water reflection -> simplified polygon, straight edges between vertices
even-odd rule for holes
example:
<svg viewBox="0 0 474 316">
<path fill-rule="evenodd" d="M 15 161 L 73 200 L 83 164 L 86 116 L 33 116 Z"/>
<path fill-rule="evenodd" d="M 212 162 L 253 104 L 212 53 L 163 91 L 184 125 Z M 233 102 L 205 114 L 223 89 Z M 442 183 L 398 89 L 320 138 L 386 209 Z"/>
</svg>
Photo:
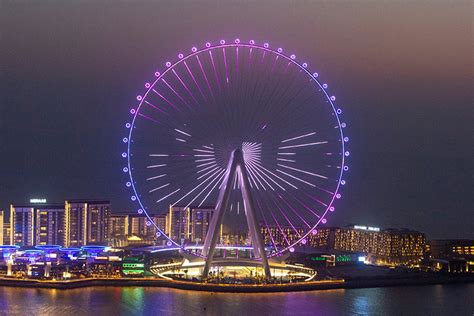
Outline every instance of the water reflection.
<svg viewBox="0 0 474 316">
<path fill-rule="evenodd" d="M 144 288 L 142 287 L 127 287 L 125 288 L 121 288 L 121 302 L 122 308 L 128 313 L 134 312 L 142 314 L 144 310 L 145 299 Z"/>
<path fill-rule="evenodd" d="M 318 291 L 308 292 L 261 294 L 212 293 L 161 288 L 126 287 L 98 287 L 67 290 L 29 289 L 0 287 L 0 314 L 13 315 L 88 315 L 92 314 L 101 315 L 233 315 L 241 316 L 248 315 L 368 315 L 441 315 L 450 313 L 454 315 L 471 315 L 474 311 L 474 284 L 426 286 Z"/>
</svg>

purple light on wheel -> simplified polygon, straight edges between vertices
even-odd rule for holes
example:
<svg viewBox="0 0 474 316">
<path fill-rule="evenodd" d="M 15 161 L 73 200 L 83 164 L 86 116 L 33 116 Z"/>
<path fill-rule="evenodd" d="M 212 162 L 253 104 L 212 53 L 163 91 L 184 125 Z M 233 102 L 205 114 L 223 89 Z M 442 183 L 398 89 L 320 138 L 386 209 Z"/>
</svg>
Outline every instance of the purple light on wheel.
<svg viewBox="0 0 474 316">
<path fill-rule="evenodd" d="M 128 142 L 128 138 L 123 138 L 123 142 L 126 143 Z"/>
<path fill-rule="evenodd" d="M 349 141 L 349 137 L 344 137 L 344 142 L 348 142 Z"/>
<path fill-rule="evenodd" d="M 124 173 L 128 172 L 130 170 L 126 167 L 124 167 L 123 170 Z"/>
<path fill-rule="evenodd" d="M 343 169 L 344 171 L 348 171 L 349 169 L 349 167 L 348 166 L 344 166 Z"/>
<path fill-rule="evenodd" d="M 317 226 L 326 223 L 328 214 L 334 211 L 333 201 L 341 198 L 339 187 L 347 182 L 341 178 L 347 169 L 344 159 L 349 153 L 344 146 L 348 139 L 344 134 L 345 123 L 339 122 L 342 111 L 334 106 L 335 97 L 322 90 L 329 87 L 318 80 L 319 75 L 308 68 L 308 63 L 299 63 L 295 54 L 285 55 L 282 48 L 272 48 L 266 43 L 256 45 L 254 40 L 244 41 L 236 38 L 228 43 L 221 39 L 216 46 L 207 41 L 204 48 L 191 47 L 191 52 L 176 54 L 174 59 L 166 62 L 153 80 L 145 83 L 145 90 L 136 99 L 141 102 L 129 111 L 133 116 L 130 123 L 126 123 L 127 135 L 124 139 L 127 149 L 121 154 L 127 161 L 128 180 L 125 185 L 131 189 L 131 199 L 137 203 L 138 213 L 149 216 L 147 209 L 162 215 L 171 205 L 214 205 L 226 174 L 225 170 L 232 148 L 243 147 L 251 192 L 258 206 L 257 219 L 271 228 L 295 226 L 291 234 L 300 238 L 289 239 L 284 230 L 280 239 L 285 243 L 269 248 L 268 257 L 278 256 L 285 252 L 295 252 L 296 246 L 308 243 L 308 236 L 317 235 Z M 265 87 L 265 95 L 282 95 L 264 109 L 257 105 L 251 112 L 227 98 L 236 95 L 229 88 L 241 91 L 244 83 L 257 88 L 250 90 L 252 98 L 265 100 L 260 88 Z M 235 122 L 236 126 L 249 126 L 245 136 L 227 129 L 228 125 L 211 120 L 204 115 L 217 111 L 224 115 L 240 113 L 229 118 L 224 117 L 222 122 Z M 276 124 L 267 115 L 277 114 L 283 117 L 293 117 L 294 106 L 301 106 L 302 117 L 288 125 Z M 145 225 L 156 227 L 155 235 L 166 237 L 168 246 L 176 245 L 186 251 L 180 240 L 174 240 L 160 229 L 154 221 L 148 220 Z M 295 104 L 290 94 L 297 95 L 297 88 L 311 97 L 305 106 Z M 290 77 L 295 83 L 286 92 L 271 82 L 274 77 L 284 84 Z M 244 203 L 235 195 L 230 203 L 236 213 L 239 206 L 241 217 Z M 305 156 L 318 163 L 317 155 L 322 155 L 320 161 L 326 161 L 324 166 L 312 165 Z M 320 112 L 321 106 L 326 107 L 330 111 Z M 183 175 L 186 169 L 196 173 Z M 251 97 L 242 94 L 243 101 Z M 309 227 L 301 233 L 299 227 Z M 265 201 L 261 197 L 263 193 L 268 196 Z M 239 183 L 235 182 L 235 190 L 239 189 Z M 168 140 L 172 141 L 174 147 L 170 147 Z M 208 111 L 210 105 L 216 110 Z M 219 132 L 213 129 L 220 125 Z M 234 137 L 239 144 L 234 144 Z"/>
<path fill-rule="evenodd" d="M 347 157 L 348 156 L 350 156 L 350 152 L 348 151 L 347 151 L 343 154 Z"/>
</svg>

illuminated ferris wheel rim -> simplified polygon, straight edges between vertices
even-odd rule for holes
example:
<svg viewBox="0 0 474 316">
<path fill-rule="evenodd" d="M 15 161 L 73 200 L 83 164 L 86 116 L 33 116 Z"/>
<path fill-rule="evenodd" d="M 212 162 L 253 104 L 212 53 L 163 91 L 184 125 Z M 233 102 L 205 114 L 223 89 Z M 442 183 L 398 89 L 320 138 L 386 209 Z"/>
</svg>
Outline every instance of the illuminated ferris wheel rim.
<svg viewBox="0 0 474 316">
<path fill-rule="evenodd" d="M 235 47 L 236 48 L 242 47 L 244 48 L 255 49 L 274 54 L 297 66 L 300 70 L 307 74 L 316 84 L 327 100 L 336 119 L 341 143 L 341 159 L 336 187 L 328 204 L 324 212 L 317 221 L 315 225 L 294 242 L 291 244 L 267 255 L 269 257 L 277 256 L 286 251 L 293 252 L 295 246 L 302 244 L 306 244 L 307 239 L 310 234 L 316 235 L 318 225 L 327 223 L 326 214 L 335 210 L 333 205 L 335 200 L 341 198 L 339 191 L 341 185 L 345 185 L 345 180 L 343 180 L 343 173 L 349 169 L 345 162 L 345 157 L 349 156 L 349 152 L 345 149 L 345 143 L 349 141 L 348 137 L 345 137 L 343 130 L 346 126 L 346 123 L 342 122 L 339 116 L 342 114 L 342 110 L 334 105 L 335 96 L 330 96 L 327 91 L 328 85 L 319 81 L 317 72 L 311 73 L 308 69 L 308 63 L 299 63 L 294 54 L 288 55 L 284 54 L 282 48 L 272 49 L 268 43 L 264 43 L 261 45 L 256 44 L 254 40 L 250 40 L 249 43 L 242 43 L 239 39 L 235 39 L 233 43 L 227 43 L 222 39 L 219 44 L 213 45 L 209 42 L 206 42 L 203 48 L 192 47 L 191 52 L 186 55 L 182 53 L 177 54 L 178 59 L 174 62 L 167 61 L 165 64 L 166 69 L 161 73 L 157 71 L 154 74 L 156 78 L 152 83 L 145 83 L 145 94 L 137 96 L 138 106 L 131 109 L 129 114 L 133 115 L 131 122 L 125 124 L 128 130 L 128 137 L 123 138 L 123 142 L 126 143 L 127 151 L 122 153 L 122 157 L 127 159 L 127 166 L 123 168 L 123 171 L 128 174 L 130 180 L 126 184 L 127 187 L 131 187 L 133 192 L 131 200 L 138 203 L 140 207 L 137 212 L 143 214 L 148 218 L 147 225 L 149 226 L 153 225 L 157 231 L 156 237 L 164 236 L 168 241 L 166 245 L 170 246 L 174 244 L 184 250 L 185 245 L 180 245 L 158 227 L 146 210 L 145 206 L 142 202 L 139 194 L 136 188 L 134 178 L 132 174 L 132 166 L 130 157 L 132 156 L 131 147 L 133 131 L 138 114 L 149 93 L 153 90 L 153 88 L 167 73 L 171 71 L 178 65 L 193 57 L 208 51 Z"/>
</svg>

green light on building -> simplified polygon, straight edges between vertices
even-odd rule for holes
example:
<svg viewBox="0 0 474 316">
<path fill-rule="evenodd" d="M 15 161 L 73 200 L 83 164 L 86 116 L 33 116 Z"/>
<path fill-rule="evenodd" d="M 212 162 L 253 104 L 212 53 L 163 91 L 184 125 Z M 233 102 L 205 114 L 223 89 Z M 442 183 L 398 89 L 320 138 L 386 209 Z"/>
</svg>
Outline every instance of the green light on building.
<svg viewBox="0 0 474 316">
<path fill-rule="evenodd" d="M 124 268 L 144 268 L 144 263 L 123 263 L 122 266 Z"/>
<path fill-rule="evenodd" d="M 336 262 L 350 262 L 351 260 L 351 256 L 349 255 L 338 255 L 336 258 Z"/>
<path fill-rule="evenodd" d="M 125 259 L 124 257 L 124 262 L 137 262 L 142 258 L 136 257 L 126 257 Z"/>
<path fill-rule="evenodd" d="M 129 269 L 121 271 L 124 273 L 122 274 L 143 274 L 144 272 L 144 270 L 132 269 Z"/>
<path fill-rule="evenodd" d="M 317 256 L 319 257 L 311 257 L 310 260 L 315 261 L 326 261 L 326 259 L 327 258 L 323 257 Z"/>
</svg>

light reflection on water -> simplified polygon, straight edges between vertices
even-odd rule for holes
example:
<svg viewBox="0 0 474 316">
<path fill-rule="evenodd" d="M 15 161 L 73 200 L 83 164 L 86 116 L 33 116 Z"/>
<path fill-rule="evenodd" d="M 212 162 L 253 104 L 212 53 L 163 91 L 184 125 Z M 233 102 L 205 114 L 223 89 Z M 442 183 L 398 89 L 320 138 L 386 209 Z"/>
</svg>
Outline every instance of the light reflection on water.
<svg viewBox="0 0 474 316">
<path fill-rule="evenodd" d="M 252 294 L 212 293 L 161 288 L 126 287 L 97 287 L 67 290 L 31 289 L 0 287 L 0 315 L 87 315 L 94 314 L 98 316 L 109 315 L 233 315 L 241 316 L 252 315 L 262 316 L 267 315 L 440 315 L 474 315 L 474 284 L 442 285 L 428 286 L 334 290 L 290 293 Z"/>
</svg>

